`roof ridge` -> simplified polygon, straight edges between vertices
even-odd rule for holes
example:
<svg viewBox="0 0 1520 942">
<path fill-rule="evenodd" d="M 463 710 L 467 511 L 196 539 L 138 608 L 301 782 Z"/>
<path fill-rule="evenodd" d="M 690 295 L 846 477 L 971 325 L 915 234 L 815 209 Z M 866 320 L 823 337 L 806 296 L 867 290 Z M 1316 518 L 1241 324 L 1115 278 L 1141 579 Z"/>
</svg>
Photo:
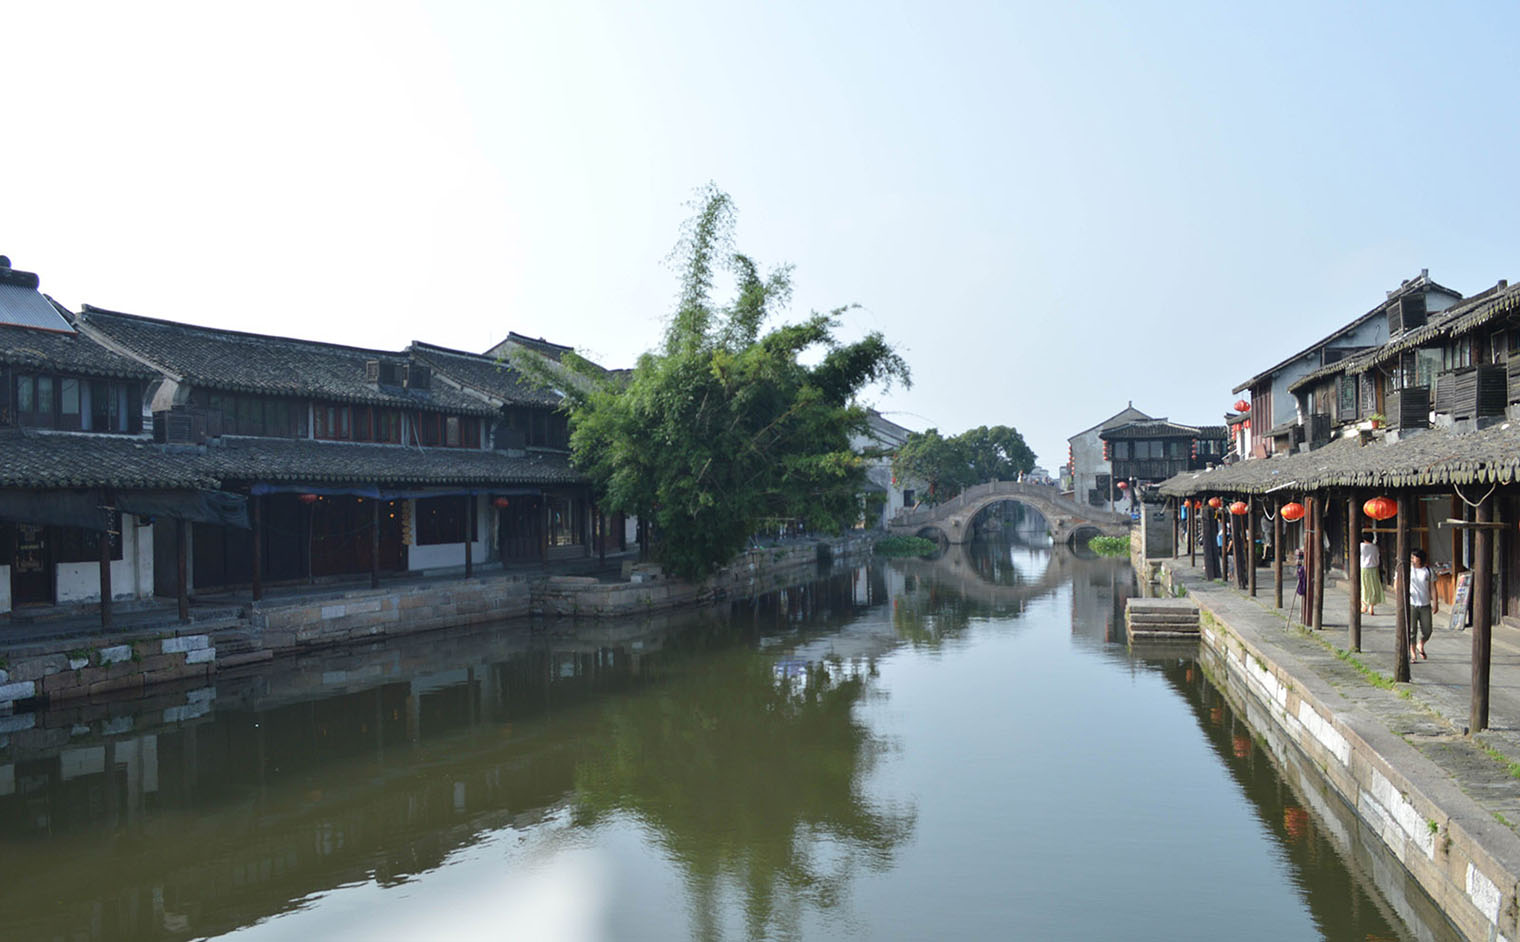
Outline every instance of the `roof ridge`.
<svg viewBox="0 0 1520 942">
<path fill-rule="evenodd" d="M 185 330 L 212 334 L 227 335 L 251 341 L 287 343 L 297 345 L 321 347 L 338 351 L 381 355 L 405 360 L 407 352 L 354 346 L 327 341 L 315 340 L 205 325 L 134 314 L 102 308 L 87 303 L 82 305 L 81 315 L 86 320 L 92 320 L 94 315 L 101 315 Z"/>
</svg>

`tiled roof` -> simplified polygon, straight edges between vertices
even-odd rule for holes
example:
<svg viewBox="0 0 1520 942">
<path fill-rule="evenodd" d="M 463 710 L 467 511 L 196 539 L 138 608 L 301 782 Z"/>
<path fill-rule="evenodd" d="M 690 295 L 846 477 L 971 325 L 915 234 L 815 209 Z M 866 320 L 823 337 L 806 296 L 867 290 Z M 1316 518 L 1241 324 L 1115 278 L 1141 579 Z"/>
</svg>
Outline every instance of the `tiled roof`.
<svg viewBox="0 0 1520 942">
<path fill-rule="evenodd" d="M 462 385 L 509 404 L 544 406 L 557 406 L 561 398 L 552 391 L 538 387 L 507 362 L 490 356 L 453 350 L 414 340 L 409 349 L 410 354 L 431 366 L 435 371 Z"/>
<path fill-rule="evenodd" d="M 54 434 L 9 430 L 0 433 L 0 487 L 33 488 L 64 488 L 107 487 L 123 489 L 168 488 L 215 488 L 217 481 L 202 469 L 193 455 L 174 454 L 152 443 L 138 439 L 104 435 Z"/>
<path fill-rule="evenodd" d="M 1296 392 L 1328 377 L 1344 373 L 1357 374 L 1394 359 L 1404 352 L 1467 333 L 1520 307 L 1520 284 L 1513 286 L 1494 286 L 1443 311 L 1433 315 L 1425 325 L 1405 332 L 1380 346 L 1313 371 L 1290 384 L 1289 391 Z"/>
<path fill-rule="evenodd" d="M 0 361 L 28 369 L 96 376 L 148 379 L 159 375 L 133 360 L 112 352 L 92 339 L 80 334 L 0 324 Z"/>
<path fill-rule="evenodd" d="M 1330 342 L 1377 316 L 1384 315 L 1391 301 L 1416 292 L 1439 292 L 1458 298 L 1462 297 L 1460 293 L 1434 282 L 1423 273 L 1401 285 L 1399 289 L 1390 293 L 1386 298 L 1372 309 L 1312 344 L 1260 372 L 1233 389 L 1231 393 L 1240 393 L 1293 362 L 1323 347 L 1328 346 Z M 1342 366 L 1339 362 L 1330 367 Z M 1302 378 L 1295 385 L 1303 383 Z M 1329 369 L 1321 366 L 1320 370 Z"/>
<path fill-rule="evenodd" d="M 224 436 L 218 444 L 206 448 L 199 465 L 221 480 L 277 482 L 354 482 L 390 485 L 451 485 L 568 484 L 584 482 L 584 478 L 573 470 L 563 455 L 512 457 L 500 452 L 469 449 L 425 448 L 264 438 L 237 438 Z"/>
<path fill-rule="evenodd" d="M 1364 446 L 1358 437 L 1338 439 L 1313 451 L 1245 461 L 1204 471 L 1180 474 L 1159 485 L 1164 495 L 1177 496 L 1207 493 L 1261 494 L 1280 489 L 1300 491 L 1332 487 L 1402 487 L 1510 483 L 1520 478 L 1520 423 L 1502 423 L 1477 432 L 1457 433 L 1440 429 L 1422 430 L 1393 443 L 1370 442 Z"/>
<path fill-rule="evenodd" d="M 1224 438 L 1228 436 L 1223 426 L 1202 427 L 1187 426 L 1162 419 L 1137 421 L 1100 431 L 1099 438 L 1107 440 L 1168 437 L 1209 438 Z"/>
<path fill-rule="evenodd" d="M 108 342 L 141 357 L 145 362 L 183 378 L 193 386 L 231 391 L 304 397 L 424 410 L 483 415 L 494 414 L 495 408 L 479 397 L 441 384 L 429 389 L 407 389 L 373 384 L 366 380 L 366 364 L 370 359 L 406 364 L 406 354 L 203 327 L 107 311 L 87 305 L 77 319 L 82 330 L 99 334 Z"/>
</svg>

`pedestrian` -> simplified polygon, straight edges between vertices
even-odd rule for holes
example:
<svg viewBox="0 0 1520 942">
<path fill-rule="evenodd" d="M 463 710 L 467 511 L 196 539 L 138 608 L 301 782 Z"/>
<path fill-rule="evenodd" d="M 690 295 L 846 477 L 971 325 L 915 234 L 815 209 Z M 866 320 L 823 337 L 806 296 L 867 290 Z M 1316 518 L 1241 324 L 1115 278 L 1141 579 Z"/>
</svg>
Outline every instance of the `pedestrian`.
<svg viewBox="0 0 1520 942">
<path fill-rule="evenodd" d="M 1425 645 L 1433 633 L 1433 615 L 1438 609 L 1438 603 L 1433 590 L 1433 575 L 1427 564 L 1427 554 L 1422 548 L 1416 548 L 1411 551 L 1409 586 L 1409 603 L 1411 607 L 1412 623 L 1410 627 L 1410 657 L 1426 659 Z"/>
<path fill-rule="evenodd" d="M 1308 573 L 1305 560 L 1305 554 L 1303 548 L 1298 548 L 1295 555 L 1296 565 L 1296 598 L 1302 599 L 1302 620 L 1305 625 L 1309 625 L 1309 601 L 1307 593 L 1308 585 Z"/>
<path fill-rule="evenodd" d="M 1364 533 L 1359 547 L 1361 592 L 1361 611 L 1368 615 L 1375 615 L 1375 606 L 1383 602 L 1385 597 L 1379 570 L 1380 554 L 1377 544 L 1371 540 L 1370 534 Z"/>
</svg>

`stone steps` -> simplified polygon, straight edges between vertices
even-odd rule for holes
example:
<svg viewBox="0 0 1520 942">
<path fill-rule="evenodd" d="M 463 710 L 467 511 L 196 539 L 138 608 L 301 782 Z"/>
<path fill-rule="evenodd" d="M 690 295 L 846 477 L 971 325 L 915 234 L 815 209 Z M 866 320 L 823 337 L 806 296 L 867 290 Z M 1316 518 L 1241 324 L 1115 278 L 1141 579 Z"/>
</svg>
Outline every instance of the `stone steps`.
<svg viewBox="0 0 1520 942">
<path fill-rule="evenodd" d="M 1196 604 L 1187 599 L 1132 598 L 1127 600 L 1125 616 L 1126 630 L 1129 641 L 1195 639 L 1199 637 L 1200 623 L 1199 609 Z"/>
</svg>

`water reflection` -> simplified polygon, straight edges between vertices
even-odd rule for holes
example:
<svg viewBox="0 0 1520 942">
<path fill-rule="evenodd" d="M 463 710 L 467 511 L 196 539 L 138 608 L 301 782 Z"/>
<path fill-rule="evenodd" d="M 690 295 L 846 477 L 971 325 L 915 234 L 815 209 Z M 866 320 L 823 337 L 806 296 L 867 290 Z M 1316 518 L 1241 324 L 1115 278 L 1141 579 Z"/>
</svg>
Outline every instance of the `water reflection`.
<svg viewBox="0 0 1520 942">
<path fill-rule="evenodd" d="M 1418 899 L 1398 884 L 1373 886 L 1368 872 L 1396 872 L 1338 836 L 1357 832 L 1284 782 L 1191 658 L 1133 659 L 1121 645 L 1123 601 L 1135 590 L 1123 561 L 1079 558 L 1065 549 L 1012 542 L 952 547 L 937 559 L 840 570 L 827 579 L 704 613 L 614 624 L 444 632 L 302 658 L 137 701 L 94 704 L 0 718 L 0 905 L 8 938 L 182 939 L 220 934 L 301 907 L 320 908 L 344 886 L 418 887 L 497 835 L 572 832 L 590 844 L 632 827 L 648 842 L 645 869 L 671 868 L 675 898 L 643 936 L 721 938 L 731 926 L 750 938 L 800 937 L 820 913 L 855 912 L 852 900 L 870 887 L 887 915 L 947 905 L 923 885 L 899 885 L 905 858 L 931 839 L 924 807 L 887 786 L 932 768 L 881 730 L 881 708 L 896 701 L 883 676 L 905 661 L 946 664 L 954 651 L 992 639 L 1035 638 L 1105 663 L 1106 679 L 1119 659 L 1188 704 L 1213 752 L 1281 846 L 1292 878 L 1325 938 L 1398 938 L 1389 905 L 1433 939 L 1428 907 L 1381 898 Z M 936 826 L 988 836 L 984 930 L 1002 925 L 990 900 L 1003 899 L 1007 844 L 992 836 L 1006 821 L 936 807 Z M 954 786 L 972 803 L 1056 761 L 1032 752 Z M 947 715 L 976 724 L 1003 704 L 959 703 L 938 692 Z M 1055 871 L 1051 888 L 1019 887 L 1022 893 L 1059 893 L 1075 877 Z M 1093 715 L 1113 717 L 1106 690 L 1092 689 Z M 1156 733 L 1177 739 L 1197 736 L 1174 722 Z M 991 762 L 995 743 L 979 743 L 974 755 Z M 938 674 L 898 670 L 927 684 Z M 1193 906 L 1184 886 L 1176 908 Z"/>
</svg>

